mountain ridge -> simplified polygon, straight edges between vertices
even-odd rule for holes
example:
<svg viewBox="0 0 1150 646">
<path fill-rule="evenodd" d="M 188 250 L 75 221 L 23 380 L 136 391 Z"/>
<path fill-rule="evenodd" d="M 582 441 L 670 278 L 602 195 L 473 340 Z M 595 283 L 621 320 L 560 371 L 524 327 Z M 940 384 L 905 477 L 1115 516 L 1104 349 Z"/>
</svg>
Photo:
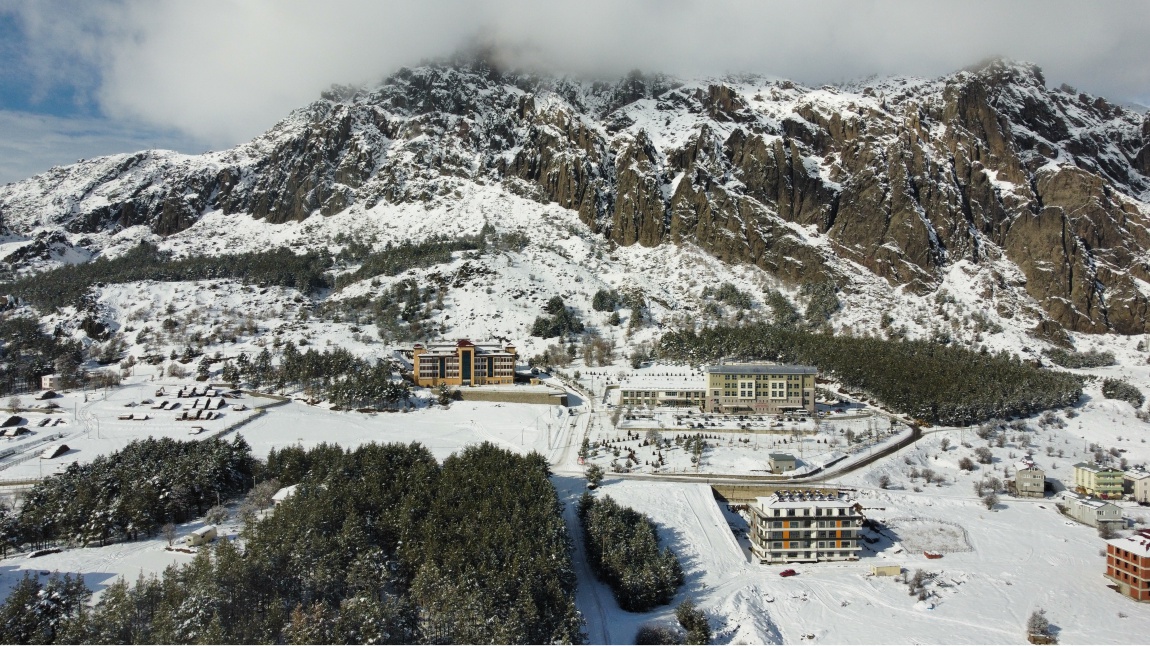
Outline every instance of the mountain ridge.
<svg viewBox="0 0 1150 646">
<path fill-rule="evenodd" d="M 1150 209 L 1150 118 L 1064 87 L 1049 90 L 1037 65 L 996 61 L 935 79 L 885 78 L 814 89 L 788 81 L 747 75 L 691 82 L 633 73 L 613 84 L 505 72 L 481 59 L 402 69 L 373 89 L 335 87 L 253 140 L 227 151 L 195 155 L 153 151 L 107 157 L 61 168 L 0 189 L 0 214 L 12 236 L 0 251 L 15 271 L 109 253 L 130 233 L 161 238 L 185 231 L 211 213 L 256 218 L 270 224 L 452 199 L 464 184 L 494 185 L 513 195 L 573 210 L 594 233 L 619 246 L 691 243 L 722 261 L 755 265 L 789 284 L 829 281 L 848 288 L 858 268 L 884 279 L 891 289 L 933 294 L 963 260 L 996 274 L 989 288 L 1031 302 L 1043 313 L 1035 334 L 1058 342 L 1068 332 L 1145 333 L 1150 309 Z M 1022 274 L 996 268 L 1004 261 Z"/>
</svg>

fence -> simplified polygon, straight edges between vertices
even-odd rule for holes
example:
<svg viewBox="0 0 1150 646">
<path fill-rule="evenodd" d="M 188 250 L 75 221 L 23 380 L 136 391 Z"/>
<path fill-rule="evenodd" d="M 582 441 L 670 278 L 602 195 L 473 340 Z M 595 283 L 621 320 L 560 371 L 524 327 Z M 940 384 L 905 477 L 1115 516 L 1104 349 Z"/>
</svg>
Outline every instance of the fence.
<svg viewBox="0 0 1150 646">
<path fill-rule="evenodd" d="M 275 400 L 273 403 L 257 408 L 254 414 L 242 420 L 233 423 L 209 436 L 209 439 L 215 439 L 220 438 L 234 432 L 245 425 L 261 417 L 266 414 L 268 408 L 281 406 L 291 401 L 290 397 L 284 397 L 267 393 L 261 393 L 250 391 L 245 392 L 249 395 L 262 397 Z"/>
</svg>

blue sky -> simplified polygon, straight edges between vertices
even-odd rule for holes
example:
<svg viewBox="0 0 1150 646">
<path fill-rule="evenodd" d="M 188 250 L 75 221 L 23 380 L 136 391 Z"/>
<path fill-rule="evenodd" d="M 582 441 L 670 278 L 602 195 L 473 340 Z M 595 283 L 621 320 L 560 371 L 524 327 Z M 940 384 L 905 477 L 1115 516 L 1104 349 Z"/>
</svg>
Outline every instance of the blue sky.
<svg viewBox="0 0 1150 646">
<path fill-rule="evenodd" d="M 55 166 L 74 162 L 79 159 L 149 148 L 167 148 L 190 152 L 202 152 L 206 143 L 175 128 L 129 120 L 109 118 L 103 114 L 95 93 L 100 86 L 100 68 L 77 58 L 78 73 L 61 76 L 43 74 L 32 57 L 33 49 L 19 17 L 0 5 L 0 60 L 5 61 L 0 67 L 0 184 L 20 180 Z"/>
<path fill-rule="evenodd" d="M 966 0 L 960 3 L 919 3 L 882 0 L 586 0 L 576 3 L 535 0 L 219 0 L 0 0 L 0 183 L 14 181 L 81 158 L 158 147 L 193 153 L 229 147 L 251 139 L 334 83 L 372 84 L 401 66 L 448 54 L 477 39 L 527 47 L 534 59 L 568 72 L 621 73 L 636 68 L 685 76 L 757 71 L 814 85 L 878 74 L 943 75 L 995 55 L 1038 63 L 1053 87 L 1064 82 L 1119 102 L 1150 102 L 1150 3 L 1065 0 Z"/>
</svg>

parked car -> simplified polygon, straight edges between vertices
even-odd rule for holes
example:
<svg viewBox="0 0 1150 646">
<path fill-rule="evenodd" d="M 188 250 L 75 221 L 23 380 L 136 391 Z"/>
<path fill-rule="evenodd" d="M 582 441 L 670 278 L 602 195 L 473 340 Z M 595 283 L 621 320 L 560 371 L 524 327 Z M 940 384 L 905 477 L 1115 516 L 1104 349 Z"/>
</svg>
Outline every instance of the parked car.
<svg viewBox="0 0 1150 646">
<path fill-rule="evenodd" d="M 780 572 L 780 577 L 787 577 L 794 576 L 798 574 L 796 570 L 792 569 L 787 569 Z"/>
</svg>

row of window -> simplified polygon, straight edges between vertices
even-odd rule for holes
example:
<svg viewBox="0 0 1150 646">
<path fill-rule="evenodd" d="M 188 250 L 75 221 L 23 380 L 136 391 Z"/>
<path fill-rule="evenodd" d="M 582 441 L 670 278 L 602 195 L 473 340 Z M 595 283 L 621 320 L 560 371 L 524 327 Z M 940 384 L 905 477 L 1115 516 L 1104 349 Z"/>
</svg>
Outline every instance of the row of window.
<svg viewBox="0 0 1150 646">
<path fill-rule="evenodd" d="M 844 540 L 840 541 L 777 541 L 772 543 L 771 549 L 818 549 L 837 548 L 850 548 L 855 546 L 853 542 L 849 540 Z"/>
<path fill-rule="evenodd" d="M 816 552 L 813 556 L 820 559 L 824 558 L 828 559 L 833 558 L 851 558 L 856 556 L 853 552 L 847 551 L 838 552 L 834 551 L 828 552 Z M 785 553 L 779 552 L 770 552 L 770 560 L 796 559 L 800 558 L 799 552 L 789 552 Z M 810 555 L 803 555 L 804 558 Z"/>
<path fill-rule="evenodd" d="M 783 380 L 794 382 L 802 381 L 802 375 L 756 374 L 758 375 L 742 374 L 726 374 L 722 376 L 724 381 L 752 380 L 756 381 Z"/>
</svg>

